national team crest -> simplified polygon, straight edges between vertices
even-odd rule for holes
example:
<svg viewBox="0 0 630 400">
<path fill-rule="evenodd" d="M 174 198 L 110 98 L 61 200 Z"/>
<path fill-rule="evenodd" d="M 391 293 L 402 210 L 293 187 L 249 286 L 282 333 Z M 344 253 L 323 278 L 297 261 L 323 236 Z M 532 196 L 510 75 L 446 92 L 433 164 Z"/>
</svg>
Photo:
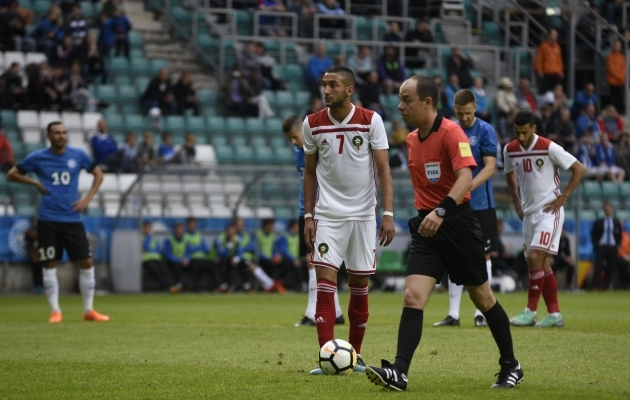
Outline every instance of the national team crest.
<svg viewBox="0 0 630 400">
<path fill-rule="evenodd" d="M 469 139 L 469 141 L 471 146 L 475 146 L 476 145 L 478 140 L 476 136 L 471 136 Z"/>
<path fill-rule="evenodd" d="M 352 142 L 357 151 L 359 151 L 364 141 L 362 136 L 358 135 L 352 138 Z"/>
<path fill-rule="evenodd" d="M 69 169 L 73 169 L 77 166 L 77 162 L 73 159 L 69 159 L 67 162 L 67 166 Z"/>
<path fill-rule="evenodd" d="M 536 160 L 535 163 L 538 169 L 541 170 L 544 164 L 544 160 L 540 158 Z"/>
<path fill-rule="evenodd" d="M 329 251 L 329 246 L 325 243 L 320 243 L 318 246 L 318 251 L 321 259 L 324 255 L 325 254 Z"/>
<path fill-rule="evenodd" d="M 435 183 L 439 181 L 441 174 L 440 162 L 435 162 L 433 163 L 426 163 L 424 164 L 426 177 L 431 183 Z"/>
</svg>

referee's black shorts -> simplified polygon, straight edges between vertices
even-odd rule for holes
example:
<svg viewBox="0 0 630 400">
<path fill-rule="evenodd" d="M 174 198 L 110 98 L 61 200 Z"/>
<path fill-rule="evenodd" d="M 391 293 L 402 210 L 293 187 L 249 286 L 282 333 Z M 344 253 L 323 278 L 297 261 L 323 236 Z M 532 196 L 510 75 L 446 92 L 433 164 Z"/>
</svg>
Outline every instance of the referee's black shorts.
<svg viewBox="0 0 630 400">
<path fill-rule="evenodd" d="M 479 223 L 481 228 L 484 251 L 485 254 L 498 251 L 498 241 L 497 218 L 495 209 L 491 208 L 490 209 L 480 210 L 474 210 L 473 212 Z"/>
<path fill-rule="evenodd" d="M 305 221 L 304 216 L 300 216 L 299 219 L 299 253 L 300 257 L 306 257 L 307 253 L 311 252 L 310 251 L 304 239 L 304 235 Z"/>
<path fill-rule="evenodd" d="M 70 260 L 74 261 L 87 259 L 91 258 L 91 252 L 85 228 L 82 222 L 60 222 L 44 221 L 38 220 L 37 224 L 38 238 L 37 236 L 39 258 L 39 262 L 58 261 L 62 260 L 64 248 L 67 252 Z"/>
<path fill-rule="evenodd" d="M 419 215 L 409 220 L 408 224 L 412 238 L 406 268 L 406 275 L 423 275 L 432 277 L 440 282 L 445 268 L 452 282 L 459 285 L 476 286 L 485 283 L 488 279 L 481 228 L 469 203 L 459 206 L 444 218 L 443 222 L 434 236 L 426 238 L 418 235 L 418 229 L 423 219 L 431 211 L 419 211 Z"/>
</svg>

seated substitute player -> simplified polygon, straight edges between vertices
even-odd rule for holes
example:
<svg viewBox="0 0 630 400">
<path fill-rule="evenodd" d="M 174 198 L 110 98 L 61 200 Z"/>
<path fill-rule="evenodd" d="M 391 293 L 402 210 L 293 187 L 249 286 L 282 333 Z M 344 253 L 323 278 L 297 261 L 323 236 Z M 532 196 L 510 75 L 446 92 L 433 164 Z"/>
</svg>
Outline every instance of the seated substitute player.
<svg viewBox="0 0 630 400">
<path fill-rule="evenodd" d="M 95 276 L 91 253 L 84 226 L 81 221 L 79 213 L 87 207 L 98 190 L 103 180 L 103 173 L 83 150 L 67 146 L 67 128 L 60 122 L 50 122 L 46 130 L 46 137 L 50 142 L 50 147 L 33 152 L 8 172 L 7 177 L 9 181 L 35 186 L 42 195 L 37 222 L 39 259 L 43 266 L 43 274 L 44 290 L 52 311 L 49 322 L 58 323 L 62 321 L 62 313 L 58 303 L 59 287 L 56 272 L 56 263 L 62 259 L 64 248 L 72 261 L 76 261 L 80 267 L 79 286 L 83 301 L 84 311 L 84 320 L 103 322 L 110 321 L 109 317 L 101 314 L 93 309 L 93 303 L 95 287 Z M 81 168 L 95 175 L 92 186 L 84 198 L 80 198 L 78 183 Z M 31 172 L 35 173 L 39 181 L 24 176 Z"/>
<path fill-rule="evenodd" d="M 471 150 L 477 165 L 473 172 L 473 179 L 470 204 L 481 227 L 488 277 L 491 281 L 492 273 L 492 263 L 490 259 L 491 253 L 498 250 L 498 238 L 496 214 L 494 207 L 493 187 L 490 179 L 496 170 L 497 135 L 491 125 L 474 116 L 477 109 L 475 94 L 470 89 L 464 89 L 455 93 L 454 102 L 454 111 L 459 123 L 469 140 Z M 433 326 L 460 326 L 459 315 L 463 286 L 454 284 L 449 278 L 450 311 L 447 317 L 440 322 L 436 322 Z M 488 326 L 480 309 L 476 309 L 474 320 L 475 326 L 480 327 Z"/>
<path fill-rule="evenodd" d="M 585 172 L 585 168 L 576 158 L 554 142 L 535 134 L 536 128 L 534 116 L 530 111 L 522 111 L 517 113 L 514 119 L 514 131 L 516 139 L 507 144 L 504 149 L 504 169 L 509 190 L 515 210 L 523 222 L 524 254 L 526 258 L 529 272 L 528 302 L 525 310 L 509 321 L 513 326 L 563 327 L 564 323 L 558 303 L 556 278 L 551 267 L 551 257 L 557 254 L 564 220 L 564 211 L 563 206 L 573 191 L 579 184 Z M 550 315 L 536 323 L 536 312 L 541 292 Z M 572 175 L 564 191 L 560 189 L 559 167 L 564 170 L 571 169 Z"/>
<path fill-rule="evenodd" d="M 143 227 L 144 231 L 142 249 L 142 267 L 156 278 L 164 289 L 169 291 L 170 293 L 175 294 L 179 292 L 178 286 L 172 284 L 172 279 L 167 267 L 163 261 L 162 255 L 159 243 L 153 236 L 152 223 L 148 221 L 145 221 Z"/>
<path fill-rule="evenodd" d="M 363 373 L 365 366 L 360 354 L 368 319 L 368 276 L 375 273 L 376 259 L 376 212 L 377 198 L 376 177 L 380 182 L 384 212 L 378 235 L 381 245 L 388 246 L 394 236 L 392 181 L 389 168 L 387 135 L 381 118 L 376 112 L 352 105 L 350 98 L 354 92 L 355 78 L 353 71 L 343 66 L 334 66 L 327 69 L 322 79 L 323 93 L 327 108 L 306 117 L 303 124 L 304 150 L 306 154 L 304 176 L 305 241 L 312 248 L 311 263 L 316 266 L 317 286 L 317 297 L 315 319 L 320 347 L 328 341 L 334 339 L 335 313 L 334 298 L 337 288 L 337 272 L 344 262 L 349 276 L 348 282 L 350 297 L 348 310 L 349 324 L 349 342 L 355 349 L 358 355 L 356 371 Z M 316 367 L 310 374 L 322 374 L 322 370 Z"/>
<path fill-rule="evenodd" d="M 173 233 L 164 240 L 164 257 L 169 267 L 173 274 L 178 290 L 182 290 L 183 286 L 182 274 L 182 270 L 189 267 L 189 261 L 186 257 L 186 238 L 183 224 L 180 222 L 175 222 L 173 229 Z"/>
<path fill-rule="evenodd" d="M 297 220 L 290 220 L 287 225 L 287 231 L 283 234 L 278 236 L 274 244 L 274 253 L 278 257 L 280 257 L 280 262 L 287 273 L 291 271 L 295 272 L 296 279 L 298 286 L 304 288 L 305 283 L 303 279 L 303 273 L 304 265 L 303 261 L 300 257 L 300 237 L 302 237 L 299 232 L 299 224 Z"/>
<path fill-rule="evenodd" d="M 304 205 L 303 176 L 305 165 L 305 159 L 303 135 L 302 129 L 303 121 L 298 115 L 291 115 L 284 120 L 282 127 L 284 135 L 294 145 L 294 151 L 296 168 L 300 177 L 299 208 L 300 213 L 299 220 L 300 254 L 306 261 L 308 272 L 308 296 L 307 307 L 303 317 L 299 322 L 295 323 L 294 327 L 309 326 L 315 326 L 315 317 L 317 294 L 317 279 L 314 265 L 310 263 L 311 253 L 309 247 L 304 240 L 304 235 L 303 235 L 305 223 L 304 214 Z M 340 306 L 337 292 L 335 291 L 334 299 L 336 318 L 335 324 L 340 325 L 344 324 L 345 320 Z"/>
<path fill-rule="evenodd" d="M 512 388 L 523 379 L 523 372 L 513 353 L 513 346 L 508 317 L 490 289 L 485 260 L 481 229 L 470 205 L 470 190 L 473 184 L 472 171 L 477 167 L 466 135 L 457 124 L 438 115 L 436 108 L 439 97 L 439 87 L 430 77 L 416 75 L 405 81 L 401 87 L 399 109 L 406 124 L 419 127 L 407 137 L 409 167 L 415 195 L 415 206 L 419 211 L 419 215 L 409 220 L 409 226 L 412 237 L 406 268 L 404 304 L 399 327 L 397 351 L 394 365 L 383 359 L 380 367 L 368 366 L 366 372 L 369 379 L 374 383 L 389 389 L 401 391 L 407 388 L 410 363 L 422 337 L 423 310 L 436 283 L 443 275 L 445 268 L 454 283 L 465 285 L 472 301 L 483 313 L 500 352 L 499 362 L 501 369 L 492 388 Z"/>
</svg>

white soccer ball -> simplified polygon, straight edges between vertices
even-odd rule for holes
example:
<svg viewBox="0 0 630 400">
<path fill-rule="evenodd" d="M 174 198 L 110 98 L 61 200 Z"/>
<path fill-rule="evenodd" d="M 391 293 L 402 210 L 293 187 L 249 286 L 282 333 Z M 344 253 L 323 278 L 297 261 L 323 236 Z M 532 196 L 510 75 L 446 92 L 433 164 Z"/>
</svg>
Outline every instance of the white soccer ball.
<svg viewBox="0 0 630 400">
<path fill-rule="evenodd" d="M 319 365 L 325 375 L 346 375 L 352 373 L 357 364 L 357 353 L 351 344 L 344 340 L 338 339 L 333 339 L 324 344 L 320 350 L 319 359 Z"/>
<path fill-rule="evenodd" d="M 504 275 L 499 278 L 501 279 L 499 287 L 500 287 L 500 292 L 503 293 L 509 293 L 513 292 L 516 288 L 516 281 L 511 276 L 507 275 Z"/>
</svg>

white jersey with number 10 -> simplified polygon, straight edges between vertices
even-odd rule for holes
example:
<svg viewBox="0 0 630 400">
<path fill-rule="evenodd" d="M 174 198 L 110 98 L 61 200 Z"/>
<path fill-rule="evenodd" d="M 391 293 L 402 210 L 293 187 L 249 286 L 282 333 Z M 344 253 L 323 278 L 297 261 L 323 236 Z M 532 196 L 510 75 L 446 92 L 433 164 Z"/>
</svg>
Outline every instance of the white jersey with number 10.
<svg viewBox="0 0 630 400">
<path fill-rule="evenodd" d="M 372 150 L 389 149 L 387 137 L 381 117 L 376 112 L 353 105 L 352 111 L 343 121 L 338 122 L 331 116 L 328 108 L 307 116 L 303 124 L 304 150 L 306 154 L 318 153 L 318 161 L 316 172 L 319 189 L 314 211 L 316 219 L 337 221 L 344 220 L 368 220 L 375 219 L 375 208 L 377 204 L 376 170 Z"/>
</svg>

